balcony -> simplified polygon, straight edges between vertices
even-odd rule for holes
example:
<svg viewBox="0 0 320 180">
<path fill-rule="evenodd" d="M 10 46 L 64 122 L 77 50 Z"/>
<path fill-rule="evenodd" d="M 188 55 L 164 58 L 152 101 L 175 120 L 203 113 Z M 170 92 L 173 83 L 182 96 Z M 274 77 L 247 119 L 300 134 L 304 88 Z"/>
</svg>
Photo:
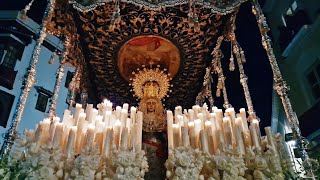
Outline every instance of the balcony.
<svg viewBox="0 0 320 180">
<path fill-rule="evenodd" d="M 0 86 L 2 86 L 10 90 L 13 89 L 13 85 L 16 77 L 17 71 L 15 71 L 12 69 L 10 69 L 1 65 L 0 66 Z"/>
</svg>

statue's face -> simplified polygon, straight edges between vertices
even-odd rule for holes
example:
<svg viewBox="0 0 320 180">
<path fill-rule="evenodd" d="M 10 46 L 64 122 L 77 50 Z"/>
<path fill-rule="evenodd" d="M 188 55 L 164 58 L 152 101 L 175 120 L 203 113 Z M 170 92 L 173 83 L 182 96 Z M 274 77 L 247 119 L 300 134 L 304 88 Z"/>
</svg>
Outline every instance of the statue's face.
<svg viewBox="0 0 320 180">
<path fill-rule="evenodd" d="M 155 112 L 156 104 L 156 100 L 152 99 L 150 99 L 146 101 L 147 111 L 150 112 Z"/>
</svg>

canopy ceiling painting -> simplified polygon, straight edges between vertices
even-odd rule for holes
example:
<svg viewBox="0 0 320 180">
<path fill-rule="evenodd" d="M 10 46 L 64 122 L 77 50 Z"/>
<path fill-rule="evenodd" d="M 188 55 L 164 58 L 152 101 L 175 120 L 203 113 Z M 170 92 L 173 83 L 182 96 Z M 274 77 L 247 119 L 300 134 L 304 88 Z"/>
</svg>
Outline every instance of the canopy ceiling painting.
<svg viewBox="0 0 320 180">
<path fill-rule="evenodd" d="M 73 57 L 70 61 L 76 62 L 82 70 L 82 89 L 94 92 L 88 94 L 97 94 L 97 97 L 89 97 L 97 101 L 106 98 L 118 104 L 126 102 L 133 104 L 138 103 L 130 91 L 130 74 L 143 66 L 151 66 L 155 67 L 160 65 L 160 69 L 167 69 L 172 79 L 171 84 L 174 88 L 167 94 L 171 97 L 164 100 L 166 108 L 172 108 L 176 105 L 190 107 L 194 104 L 197 94 L 202 88 L 206 67 L 210 67 L 212 59 L 211 53 L 216 44 L 218 37 L 227 34 L 232 26 L 239 6 L 242 1 L 196 1 L 191 5 L 186 1 L 140 1 L 127 1 L 103 2 L 85 1 L 59 2 L 55 9 L 51 24 L 52 29 L 72 35 L 74 52 L 82 52 L 83 59 Z M 190 8 L 195 18 L 190 24 Z M 80 55 L 72 55 L 78 57 Z"/>
</svg>

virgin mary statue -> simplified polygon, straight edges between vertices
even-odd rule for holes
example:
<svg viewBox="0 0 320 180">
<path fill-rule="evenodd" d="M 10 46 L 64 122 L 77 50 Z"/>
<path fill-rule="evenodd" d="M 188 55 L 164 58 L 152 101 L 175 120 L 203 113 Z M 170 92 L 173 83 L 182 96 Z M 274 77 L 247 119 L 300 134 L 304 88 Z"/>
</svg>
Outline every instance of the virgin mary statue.
<svg viewBox="0 0 320 180">
<path fill-rule="evenodd" d="M 166 122 L 163 105 L 161 100 L 165 97 L 169 89 L 169 83 L 170 77 L 158 68 L 154 69 L 148 69 L 144 68 L 144 69 L 135 74 L 135 77 L 132 84 L 135 95 L 140 98 L 139 106 L 138 110 L 143 112 L 143 149 L 145 150 L 148 160 L 149 168 L 149 172 L 145 175 L 145 179 L 164 179 L 165 177 L 164 164 L 167 156 L 166 139 Z"/>
</svg>

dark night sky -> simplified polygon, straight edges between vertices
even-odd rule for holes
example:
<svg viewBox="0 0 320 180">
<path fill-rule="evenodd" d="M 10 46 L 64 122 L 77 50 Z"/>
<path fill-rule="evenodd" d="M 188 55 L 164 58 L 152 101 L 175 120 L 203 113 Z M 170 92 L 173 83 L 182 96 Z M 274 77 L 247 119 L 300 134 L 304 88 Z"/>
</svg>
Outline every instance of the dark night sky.
<svg viewBox="0 0 320 180">
<path fill-rule="evenodd" d="M 253 104 L 256 112 L 261 121 L 261 127 L 269 126 L 271 122 L 272 98 L 272 74 L 269 62 L 264 49 L 261 44 L 261 38 L 255 18 L 251 11 L 251 4 L 247 2 L 242 4 L 237 19 L 237 29 L 236 33 L 239 44 L 241 45 L 245 52 L 247 61 L 244 65 L 245 71 L 248 77 L 249 87 L 252 97 Z M 235 107 L 236 111 L 242 107 L 246 107 L 246 103 L 244 97 L 242 88 L 239 81 L 239 74 L 236 67 L 236 72 L 229 72 L 228 67 L 228 58 L 230 55 L 230 45 L 226 42 L 223 47 L 225 57 L 224 62 L 225 62 L 224 71 L 227 78 L 226 83 L 230 103 Z M 21 10 L 30 0 L 19 0 L 19 2 L 10 0 L 5 0 L 0 2 L 0 10 L 8 10 L 16 9 Z M 44 5 L 47 0 L 38 0 L 34 2 L 33 7 L 28 15 L 32 18 L 39 22 L 42 18 L 40 14 L 44 11 Z M 217 99 L 218 104 L 221 104 L 221 99 Z"/>
</svg>

